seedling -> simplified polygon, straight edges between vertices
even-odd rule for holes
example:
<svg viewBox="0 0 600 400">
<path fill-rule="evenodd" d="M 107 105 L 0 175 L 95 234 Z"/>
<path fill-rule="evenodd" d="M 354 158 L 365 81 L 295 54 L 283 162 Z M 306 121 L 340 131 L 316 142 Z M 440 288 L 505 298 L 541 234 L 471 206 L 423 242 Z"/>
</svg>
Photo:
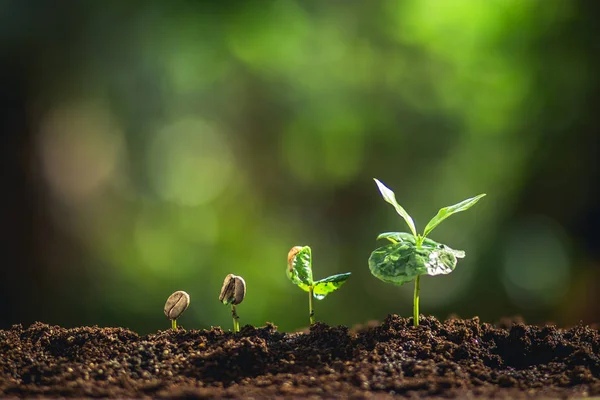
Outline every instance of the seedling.
<svg viewBox="0 0 600 400">
<path fill-rule="evenodd" d="M 176 320 L 188 307 L 190 303 L 190 296 L 186 292 L 182 291 L 177 291 L 168 297 L 164 309 L 165 316 L 170 319 L 172 324 L 172 330 L 177 331 L 177 324 Z"/>
<path fill-rule="evenodd" d="M 237 315 L 236 306 L 242 302 L 246 293 L 246 285 L 243 278 L 229 273 L 224 280 L 219 299 L 223 304 L 227 305 L 231 304 L 233 321 L 234 333 L 239 331 L 239 316 Z"/>
<path fill-rule="evenodd" d="M 392 243 L 374 250 L 369 259 L 369 266 L 372 274 L 383 281 L 401 285 L 415 280 L 413 311 L 413 322 L 415 327 L 419 325 L 419 305 L 420 275 L 426 274 L 433 276 L 443 274 L 448 274 L 455 269 L 458 258 L 465 258 L 465 252 L 460 250 L 454 250 L 447 246 L 427 238 L 428 234 L 445 219 L 456 213 L 467 210 L 487 194 L 482 194 L 465 200 L 454 205 L 442 208 L 428 223 L 425 228 L 423 234 L 417 234 L 413 220 L 407 212 L 397 203 L 394 192 L 375 178 L 378 188 L 385 201 L 392 205 L 409 226 L 411 233 L 401 232 L 390 232 L 380 234 L 377 239 L 387 239 Z"/>
<path fill-rule="evenodd" d="M 309 293 L 309 314 L 310 324 L 314 324 L 314 318 L 313 297 L 319 300 L 323 299 L 330 293 L 336 290 L 343 285 L 352 273 L 346 273 L 334 275 L 317 281 L 313 281 L 311 248 L 308 246 L 295 246 L 288 252 L 288 260 L 287 275 L 290 280 L 300 288 Z"/>
</svg>

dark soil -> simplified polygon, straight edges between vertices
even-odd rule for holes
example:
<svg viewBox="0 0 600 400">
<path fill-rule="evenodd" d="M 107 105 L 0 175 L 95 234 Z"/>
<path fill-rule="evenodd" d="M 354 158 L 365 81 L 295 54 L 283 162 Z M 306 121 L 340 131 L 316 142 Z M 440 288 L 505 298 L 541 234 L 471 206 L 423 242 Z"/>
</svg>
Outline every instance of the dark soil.
<svg viewBox="0 0 600 400">
<path fill-rule="evenodd" d="M 317 323 L 307 333 L 281 334 L 270 324 L 262 328 L 244 327 L 238 335 L 220 329 L 167 331 L 142 337 L 126 329 L 89 327 L 69 329 L 37 323 L 26 329 L 19 325 L 0 333 L 0 397 L 186 397 L 190 398 L 223 397 L 324 397 L 385 398 L 393 395 L 411 397 L 508 398 L 532 397 L 541 398 L 599 396 L 600 392 L 600 336 L 598 330 L 588 326 L 578 326 L 564 331 L 553 326 L 535 327 L 519 323 L 508 327 L 481 324 L 478 319 L 439 321 L 431 317 L 424 318 L 418 329 L 411 326 L 412 320 L 392 315 L 380 325 L 352 330 Z"/>
</svg>

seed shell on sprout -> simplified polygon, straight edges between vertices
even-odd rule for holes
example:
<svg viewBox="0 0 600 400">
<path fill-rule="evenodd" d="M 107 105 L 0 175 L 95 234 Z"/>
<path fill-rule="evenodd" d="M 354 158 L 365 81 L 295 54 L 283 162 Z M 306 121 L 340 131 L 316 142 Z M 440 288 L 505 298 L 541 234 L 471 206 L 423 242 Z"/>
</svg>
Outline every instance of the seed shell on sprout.
<svg viewBox="0 0 600 400">
<path fill-rule="evenodd" d="M 164 309 L 165 316 L 171 320 L 177 319 L 188 307 L 190 303 L 190 296 L 184 291 L 175 291 L 167 300 Z"/>
<path fill-rule="evenodd" d="M 240 304 L 243 300 L 245 296 L 246 292 L 246 285 L 244 280 L 241 276 L 237 276 L 233 274 L 228 274 L 225 278 L 223 284 L 220 294 L 219 299 L 222 303 L 235 305 Z"/>
<path fill-rule="evenodd" d="M 302 249 L 304 247 L 300 246 L 294 246 L 288 253 L 288 272 L 292 273 L 293 269 L 293 263 L 296 256 Z"/>
</svg>

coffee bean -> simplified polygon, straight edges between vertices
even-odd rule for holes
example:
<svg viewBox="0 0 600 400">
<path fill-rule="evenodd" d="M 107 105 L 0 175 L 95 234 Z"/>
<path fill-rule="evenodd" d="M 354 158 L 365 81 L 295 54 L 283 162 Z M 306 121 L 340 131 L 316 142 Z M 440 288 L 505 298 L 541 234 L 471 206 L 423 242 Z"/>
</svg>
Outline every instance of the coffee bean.
<svg viewBox="0 0 600 400">
<path fill-rule="evenodd" d="M 225 277 L 219 298 L 222 303 L 235 305 L 240 304 L 243 300 L 245 296 L 246 290 L 246 285 L 244 280 L 242 277 L 230 274 Z"/>
<path fill-rule="evenodd" d="M 186 292 L 182 291 L 175 291 L 167 300 L 164 308 L 164 312 L 168 319 L 174 320 L 178 318 L 188 307 L 190 303 L 190 296 Z"/>
</svg>

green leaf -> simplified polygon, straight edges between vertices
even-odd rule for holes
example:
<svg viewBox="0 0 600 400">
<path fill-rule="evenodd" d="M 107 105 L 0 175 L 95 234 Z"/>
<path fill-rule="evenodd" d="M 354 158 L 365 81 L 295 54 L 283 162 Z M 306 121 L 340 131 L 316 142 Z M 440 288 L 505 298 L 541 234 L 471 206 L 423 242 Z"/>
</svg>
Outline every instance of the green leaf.
<svg viewBox="0 0 600 400">
<path fill-rule="evenodd" d="M 416 237 L 417 235 L 413 219 L 410 216 L 404 209 L 404 208 L 397 203 L 394 192 L 385 186 L 383 183 L 376 179 L 374 179 L 376 183 L 381 194 L 385 201 L 394 206 L 397 213 L 405 220 L 414 236 Z"/>
<path fill-rule="evenodd" d="M 325 298 L 328 294 L 338 289 L 344 284 L 349 277 L 350 277 L 351 273 L 343 273 L 341 274 L 337 274 L 320 280 L 316 282 L 314 282 L 313 295 L 316 299 L 321 300 Z"/>
<path fill-rule="evenodd" d="M 458 259 L 464 257 L 465 253 L 459 250 L 454 250 L 444 245 L 428 239 L 419 247 L 414 243 L 406 241 L 386 245 L 373 251 L 369 259 L 369 267 L 373 275 L 383 281 L 401 285 L 410 282 L 420 275 L 426 274 L 431 276 L 450 273 L 455 269 Z"/>
<path fill-rule="evenodd" d="M 393 243 L 403 242 L 406 241 L 414 244 L 416 241 L 415 237 L 412 234 L 404 232 L 388 232 L 384 233 L 381 233 L 377 238 L 377 240 L 383 239 L 387 239 Z"/>
<path fill-rule="evenodd" d="M 450 216 L 454 214 L 468 209 L 477 203 L 480 199 L 487 194 L 480 194 L 480 195 L 467 199 L 457 204 L 443 208 L 438 211 L 437 215 L 432 218 L 426 226 L 424 231 L 423 236 L 427 236 L 432 230 L 444 220 Z"/>
<path fill-rule="evenodd" d="M 312 262 L 311 250 L 309 246 L 302 246 L 290 262 L 287 269 L 287 276 L 291 281 L 305 291 L 309 291 L 309 287 L 313 285 Z"/>
</svg>

